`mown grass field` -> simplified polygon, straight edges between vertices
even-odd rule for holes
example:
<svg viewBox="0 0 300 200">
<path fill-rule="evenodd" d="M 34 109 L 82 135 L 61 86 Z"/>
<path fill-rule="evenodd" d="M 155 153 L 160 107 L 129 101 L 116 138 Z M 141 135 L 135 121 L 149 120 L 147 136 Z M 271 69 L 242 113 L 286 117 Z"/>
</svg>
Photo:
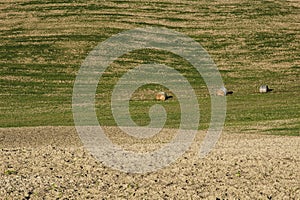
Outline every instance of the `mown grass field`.
<svg viewBox="0 0 300 200">
<path fill-rule="evenodd" d="M 299 77 L 300 73 L 300 5 L 298 1 L 273 0 L 267 1 L 249 0 L 193 1 L 159 0 L 141 1 L 134 0 L 112 1 L 40 1 L 20 0 L 16 1 L 2 0 L 0 4 L 0 127 L 46 126 L 74 126 L 72 112 L 72 91 L 76 75 L 83 61 L 91 50 L 99 43 L 119 32 L 139 27 L 152 26 L 166 27 L 188 35 L 203 46 L 211 56 L 218 67 L 228 90 L 234 93 L 227 97 L 227 114 L 225 127 L 228 132 L 294 135 L 299 135 L 300 125 Z M 99 83 L 96 105 L 99 120 L 102 125 L 115 125 L 110 108 L 110 96 L 114 85 L 126 70 L 141 63 L 154 62 L 162 63 L 175 68 L 187 77 L 197 94 L 201 113 L 200 129 L 207 129 L 210 118 L 210 99 L 204 82 L 190 65 L 185 60 L 168 52 L 153 50 L 139 50 L 123 56 L 111 65 Z M 153 95 L 162 88 L 156 85 L 148 85 L 136 91 L 130 103 L 132 117 L 139 125 L 146 125 L 149 121 L 147 111 L 150 106 L 156 103 Z M 169 113 L 166 127 L 179 127 L 180 109 L 176 97 L 161 103 Z M 266 94 L 258 94 L 258 87 L 262 84 L 268 84 L 273 91 Z"/>
</svg>

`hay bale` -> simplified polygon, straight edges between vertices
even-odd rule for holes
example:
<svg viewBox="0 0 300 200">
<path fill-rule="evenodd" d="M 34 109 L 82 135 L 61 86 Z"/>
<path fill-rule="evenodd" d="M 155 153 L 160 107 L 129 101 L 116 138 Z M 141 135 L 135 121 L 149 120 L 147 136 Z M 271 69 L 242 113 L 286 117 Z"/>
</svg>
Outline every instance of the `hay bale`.
<svg viewBox="0 0 300 200">
<path fill-rule="evenodd" d="M 167 98 L 168 97 L 166 93 L 164 92 L 160 92 L 156 94 L 156 100 L 165 101 Z"/>
<path fill-rule="evenodd" d="M 217 96 L 226 96 L 228 93 L 227 89 L 225 87 L 221 87 L 223 88 L 218 89 L 216 93 Z"/>
<path fill-rule="evenodd" d="M 270 91 L 270 90 L 267 85 L 261 85 L 259 89 L 259 92 L 262 93 L 266 93 Z"/>
</svg>

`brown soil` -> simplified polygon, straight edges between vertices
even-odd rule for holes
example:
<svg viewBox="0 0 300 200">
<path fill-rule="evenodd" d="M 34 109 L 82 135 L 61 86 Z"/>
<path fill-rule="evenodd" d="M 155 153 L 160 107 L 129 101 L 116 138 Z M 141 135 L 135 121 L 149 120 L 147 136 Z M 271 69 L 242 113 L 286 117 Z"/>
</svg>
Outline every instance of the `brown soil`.
<svg viewBox="0 0 300 200">
<path fill-rule="evenodd" d="M 131 174 L 117 171 L 103 165 L 87 152 L 82 145 L 74 127 L 37 127 L 33 128 L 10 128 L 0 129 L 0 199 L 122 199 L 300 199 L 300 137 L 274 136 L 251 134 L 235 134 L 223 133 L 216 147 L 204 160 L 197 157 L 197 152 L 201 144 L 204 134 L 200 131 L 191 149 L 173 164 L 156 172 L 144 174 Z M 117 131 L 115 127 L 106 127 L 105 130 L 111 133 Z M 163 134 L 172 134 L 173 130 L 167 130 Z M 139 148 L 148 142 L 135 146 Z M 159 143 L 164 141 L 154 140 Z M 127 142 L 122 137 L 122 141 Z M 152 145 L 154 141 L 149 141 Z"/>
</svg>

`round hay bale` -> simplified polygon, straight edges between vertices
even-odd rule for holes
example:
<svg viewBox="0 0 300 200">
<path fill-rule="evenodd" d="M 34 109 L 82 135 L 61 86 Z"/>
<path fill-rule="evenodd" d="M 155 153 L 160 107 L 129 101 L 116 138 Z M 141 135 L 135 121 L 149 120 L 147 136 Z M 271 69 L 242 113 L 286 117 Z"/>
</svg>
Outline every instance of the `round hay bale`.
<svg viewBox="0 0 300 200">
<path fill-rule="evenodd" d="M 259 92 L 262 93 L 266 93 L 270 90 L 269 89 L 267 85 L 261 85 L 259 89 Z"/>
<path fill-rule="evenodd" d="M 160 92 L 156 94 L 156 100 L 165 101 L 167 98 L 167 94 L 164 92 Z"/>
<path fill-rule="evenodd" d="M 223 88 L 218 89 L 216 93 L 218 97 L 219 96 L 226 96 L 227 94 L 228 93 L 226 88 L 225 87 L 221 87 Z"/>
</svg>

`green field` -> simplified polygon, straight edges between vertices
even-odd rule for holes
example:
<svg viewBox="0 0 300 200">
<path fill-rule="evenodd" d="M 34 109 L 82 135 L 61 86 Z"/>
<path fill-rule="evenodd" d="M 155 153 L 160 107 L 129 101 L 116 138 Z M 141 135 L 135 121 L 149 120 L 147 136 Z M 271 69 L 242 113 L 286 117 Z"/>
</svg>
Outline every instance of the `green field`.
<svg viewBox="0 0 300 200">
<path fill-rule="evenodd" d="M 0 5 L 0 127 L 47 126 L 74 126 L 72 111 L 72 91 L 76 75 L 82 63 L 88 54 L 97 44 L 122 31 L 140 27 L 152 26 L 165 27 L 185 34 L 201 44 L 211 56 L 219 69 L 226 87 L 234 94 L 227 96 L 227 114 L 225 128 L 228 132 L 293 135 L 299 135 L 300 125 L 300 24 L 300 5 L 299 1 L 271 0 L 248 0 L 194 1 L 159 0 L 140 1 L 136 0 L 108 1 L 39 1 L 21 0 L 15 1 L 1 0 Z M 125 55 L 111 65 L 99 83 L 96 99 L 96 107 L 99 120 L 102 125 L 115 125 L 110 108 L 110 96 L 114 85 L 126 70 L 141 63 L 154 62 L 162 63 L 175 68 L 187 78 L 195 90 L 198 98 L 201 114 L 200 129 L 207 129 L 210 118 L 210 100 L 206 86 L 202 79 L 188 63 L 180 57 L 164 51 L 142 49 Z M 180 108 L 176 97 L 163 102 L 154 101 L 154 93 L 163 89 L 160 85 L 146 85 L 135 92 L 130 102 L 132 118 L 140 125 L 146 125 L 149 121 L 148 108 L 157 103 L 164 105 L 168 113 L 167 127 L 175 128 L 179 126 Z M 266 94 L 259 94 L 258 87 L 262 84 L 268 84 L 273 91 Z"/>
</svg>

